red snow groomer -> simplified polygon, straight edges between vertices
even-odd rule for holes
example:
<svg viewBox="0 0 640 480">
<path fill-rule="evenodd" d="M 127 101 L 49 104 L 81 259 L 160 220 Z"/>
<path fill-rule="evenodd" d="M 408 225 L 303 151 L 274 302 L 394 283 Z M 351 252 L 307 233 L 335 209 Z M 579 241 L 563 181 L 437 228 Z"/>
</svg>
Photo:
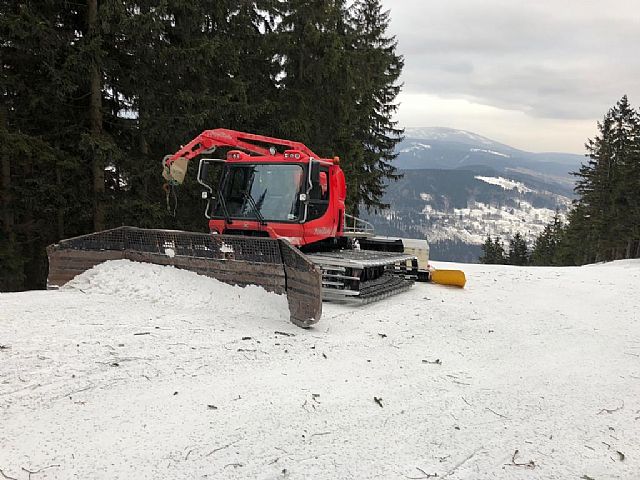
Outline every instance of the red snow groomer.
<svg viewBox="0 0 640 480">
<path fill-rule="evenodd" d="M 163 175 L 170 187 L 182 184 L 189 161 L 197 156 L 208 155 L 221 148 L 227 149 L 225 158 L 201 158 L 196 179 L 204 187 L 203 198 L 207 200 L 205 215 L 209 220 L 210 233 L 282 239 L 301 249 L 322 272 L 323 297 L 330 300 L 343 299 L 370 301 L 408 289 L 414 280 L 428 280 L 427 269 L 419 269 L 419 258 L 428 261 L 428 246 L 426 241 L 414 241 L 412 251 L 408 251 L 402 240 L 374 237 L 373 225 L 345 213 L 346 185 L 339 158 L 321 158 L 302 143 L 224 129 L 216 129 L 203 132 L 173 155 L 165 157 Z M 211 183 L 211 168 L 219 165 L 216 186 Z"/>
<path fill-rule="evenodd" d="M 197 179 L 205 189 L 203 196 L 208 202 L 205 214 L 209 220 L 209 229 L 213 233 L 282 238 L 299 247 L 326 242 L 332 245 L 346 245 L 344 232 L 346 187 L 344 175 L 339 165 L 339 158 L 326 159 L 318 156 L 302 143 L 223 129 L 216 129 L 203 132 L 173 155 L 165 157 L 163 176 L 171 187 L 183 183 L 188 162 L 197 156 L 210 154 L 218 148 L 229 148 L 224 159 L 204 158 L 200 160 Z M 219 183 L 215 187 L 209 184 L 209 170 L 216 165 L 221 165 Z"/>
<path fill-rule="evenodd" d="M 375 237 L 372 224 L 345 213 L 346 185 L 339 158 L 321 158 L 302 143 L 224 129 L 206 130 L 175 153 L 164 158 L 162 163 L 167 192 L 183 183 L 189 162 L 201 155 L 196 179 L 203 187 L 202 197 L 207 201 L 205 215 L 208 219 L 209 233 L 204 233 L 122 227 L 64 240 L 48 248 L 49 266 L 48 284 L 52 289 L 61 286 L 80 273 L 106 260 L 125 259 L 173 266 L 197 272 L 230 284 L 263 286 L 268 291 L 287 294 L 292 323 L 307 328 L 320 320 L 323 300 L 347 300 L 367 303 L 407 290 L 417 280 L 464 286 L 463 272 L 428 269 L 428 243 L 424 240 Z M 224 151 L 220 158 L 208 157 L 216 150 Z"/>
</svg>

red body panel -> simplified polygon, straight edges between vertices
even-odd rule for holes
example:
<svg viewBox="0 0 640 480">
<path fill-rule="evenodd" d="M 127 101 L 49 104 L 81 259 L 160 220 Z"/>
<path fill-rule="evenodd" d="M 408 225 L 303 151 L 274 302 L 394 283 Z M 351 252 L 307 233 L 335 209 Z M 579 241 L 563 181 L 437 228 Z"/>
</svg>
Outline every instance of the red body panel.
<svg viewBox="0 0 640 480">
<path fill-rule="evenodd" d="M 230 225 L 222 218 L 209 219 L 209 227 L 211 232 L 222 233 L 231 233 L 235 230 L 242 231 L 266 232 L 272 238 L 284 238 L 294 245 L 301 246 L 332 238 L 343 237 L 343 231 L 346 193 L 344 174 L 338 165 L 330 165 L 329 170 L 329 203 L 326 211 L 323 215 L 316 219 L 298 223 L 268 221 L 266 225 L 261 225 L 258 221 L 241 219 L 234 219 Z M 248 163 L 276 163 L 270 158 L 249 157 L 244 161 Z M 244 160 L 234 160 L 239 163 Z"/>
<path fill-rule="evenodd" d="M 301 246 L 332 238 L 343 236 L 346 189 L 345 178 L 337 157 L 333 159 L 319 158 L 307 147 L 302 143 L 222 129 L 205 131 L 174 154 L 165 160 L 165 165 L 169 166 L 179 158 L 191 159 L 210 150 L 214 147 L 225 147 L 238 148 L 255 153 L 252 155 L 240 150 L 230 150 L 227 154 L 226 163 L 272 163 L 297 163 L 307 168 L 312 159 L 328 169 L 328 178 L 321 182 L 323 190 L 328 183 L 329 197 L 326 211 L 318 218 L 306 221 L 302 219 L 298 222 L 276 222 L 268 221 L 266 226 L 257 221 L 234 218 L 230 224 L 223 218 L 214 218 L 209 221 L 210 232 L 219 233 L 232 233 L 236 231 L 266 232 L 271 238 L 284 238 L 294 245 Z M 283 153 L 270 150 L 269 146 L 289 147 Z"/>
</svg>

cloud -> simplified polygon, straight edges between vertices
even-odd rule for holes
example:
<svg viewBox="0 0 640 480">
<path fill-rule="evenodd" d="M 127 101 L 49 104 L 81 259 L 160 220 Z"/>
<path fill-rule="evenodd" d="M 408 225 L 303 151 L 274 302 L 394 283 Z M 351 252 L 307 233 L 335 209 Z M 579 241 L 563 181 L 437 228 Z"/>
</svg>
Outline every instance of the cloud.
<svg viewBox="0 0 640 480">
<path fill-rule="evenodd" d="M 640 44 L 640 10 L 636 0 L 612 0 L 608 1 L 568 0 L 561 2 L 546 0 L 527 1 L 501 0 L 450 0 L 439 2 L 419 0 L 384 0 L 384 6 L 391 10 L 391 32 L 397 36 L 399 52 L 405 55 L 404 93 L 414 95 L 432 95 L 521 112 L 533 118 L 575 120 L 598 119 L 625 93 L 635 105 L 640 104 L 640 57 L 636 52 Z"/>
</svg>

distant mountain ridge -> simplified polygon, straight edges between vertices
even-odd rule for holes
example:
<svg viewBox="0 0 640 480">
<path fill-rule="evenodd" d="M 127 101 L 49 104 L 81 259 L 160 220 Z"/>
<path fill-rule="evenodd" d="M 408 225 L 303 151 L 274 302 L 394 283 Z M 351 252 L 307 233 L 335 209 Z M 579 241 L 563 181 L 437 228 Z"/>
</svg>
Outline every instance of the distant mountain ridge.
<svg viewBox="0 0 640 480">
<path fill-rule="evenodd" d="M 578 154 L 549 152 L 541 153 L 526 152 L 468 131 L 442 127 L 410 127 L 405 129 L 405 138 L 397 147 L 398 157 L 393 164 L 400 169 L 456 169 L 474 167 L 488 167 L 501 174 L 516 176 L 522 180 L 537 179 L 546 183 L 559 193 L 570 195 L 574 184 L 574 177 L 569 173 L 578 170 L 585 157 Z"/>
<path fill-rule="evenodd" d="M 405 139 L 397 147 L 398 157 L 394 162 L 403 175 L 401 179 L 388 185 L 383 201 L 390 205 L 389 209 L 364 217 L 373 223 L 378 234 L 414 238 L 427 238 L 431 246 L 431 257 L 438 260 L 478 262 L 481 246 L 487 235 L 498 236 L 506 242 L 517 232 L 521 233 L 530 245 L 558 210 L 562 216 L 570 207 L 575 178 L 568 172 L 576 171 L 585 159 L 581 155 L 558 153 L 533 153 L 520 150 L 471 132 L 441 127 L 406 128 Z"/>
</svg>

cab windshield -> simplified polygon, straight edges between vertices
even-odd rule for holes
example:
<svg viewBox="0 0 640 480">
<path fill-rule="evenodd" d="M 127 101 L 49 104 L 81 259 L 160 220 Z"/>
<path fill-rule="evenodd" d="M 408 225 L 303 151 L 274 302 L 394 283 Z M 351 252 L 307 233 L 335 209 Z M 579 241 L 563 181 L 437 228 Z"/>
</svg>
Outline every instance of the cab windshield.
<svg viewBox="0 0 640 480">
<path fill-rule="evenodd" d="M 225 202 L 228 214 L 232 218 L 243 218 L 258 219 L 262 218 L 267 221 L 284 221 L 289 222 L 299 220 L 301 211 L 299 197 L 302 192 L 304 173 L 302 166 L 290 164 L 249 164 L 239 165 L 227 165 L 222 179 L 221 192 Z M 224 207 L 220 200 L 215 206 L 213 214 L 218 217 L 225 216 Z"/>
</svg>

